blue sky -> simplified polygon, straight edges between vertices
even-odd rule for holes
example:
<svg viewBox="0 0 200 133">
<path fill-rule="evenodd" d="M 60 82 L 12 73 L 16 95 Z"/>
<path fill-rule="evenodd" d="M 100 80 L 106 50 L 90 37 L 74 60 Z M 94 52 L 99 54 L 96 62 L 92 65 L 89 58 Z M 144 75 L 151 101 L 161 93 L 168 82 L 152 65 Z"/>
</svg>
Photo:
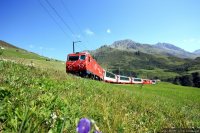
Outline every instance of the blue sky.
<svg viewBox="0 0 200 133">
<path fill-rule="evenodd" d="M 186 50 L 191 52 L 200 48 L 200 7 L 199 9 L 200 1 L 198 0 L 0 0 L 0 39 L 20 47 L 40 54 L 46 56 L 62 60 L 65 60 L 67 54 L 72 52 L 72 41 L 82 40 L 82 42 L 76 44 L 75 50 L 78 51 L 95 49 L 105 44 L 110 44 L 118 40 L 127 39 L 131 39 L 134 41 L 142 43 L 154 44 L 158 42 L 164 42 L 171 43 Z M 48 1 L 52 5 L 53 9 L 49 6 Z"/>
</svg>

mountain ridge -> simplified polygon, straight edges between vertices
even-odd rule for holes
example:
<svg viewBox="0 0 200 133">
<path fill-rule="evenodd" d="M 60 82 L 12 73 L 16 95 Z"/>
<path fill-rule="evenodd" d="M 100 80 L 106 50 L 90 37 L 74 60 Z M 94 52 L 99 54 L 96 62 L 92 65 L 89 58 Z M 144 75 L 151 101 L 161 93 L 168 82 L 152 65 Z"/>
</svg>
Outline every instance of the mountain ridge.
<svg viewBox="0 0 200 133">
<path fill-rule="evenodd" d="M 107 45 L 110 46 L 112 48 L 120 49 L 121 50 L 136 51 L 140 51 L 144 53 L 153 54 L 163 54 L 169 56 L 175 56 L 181 58 L 193 58 L 193 59 L 199 56 L 197 53 L 192 53 L 185 50 L 172 44 L 168 43 L 164 43 L 148 44 L 144 44 L 133 41 L 129 39 L 123 39 L 125 40 L 121 40 L 113 42 L 111 45 Z"/>
<path fill-rule="evenodd" d="M 192 53 L 197 54 L 200 56 L 200 49 L 199 49 L 197 50 L 196 50 Z"/>
</svg>

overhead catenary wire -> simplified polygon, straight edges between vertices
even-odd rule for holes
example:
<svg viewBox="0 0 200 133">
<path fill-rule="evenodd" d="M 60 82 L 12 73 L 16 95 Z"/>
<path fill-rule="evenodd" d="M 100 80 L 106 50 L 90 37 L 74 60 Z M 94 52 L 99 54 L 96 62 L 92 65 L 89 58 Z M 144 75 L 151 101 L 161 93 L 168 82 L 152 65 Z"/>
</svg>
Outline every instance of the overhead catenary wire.
<svg viewBox="0 0 200 133">
<path fill-rule="evenodd" d="M 72 39 L 65 31 L 62 27 L 56 20 L 53 16 L 52 14 L 51 16 L 51 14 L 47 8 L 42 4 L 41 0 L 38 0 L 38 1 L 41 6 L 47 13 L 50 17 L 56 24 L 63 33 L 71 40 L 72 40 Z"/>
<path fill-rule="evenodd" d="M 42 6 L 42 7 L 47 13 L 50 17 L 57 25 L 63 33 L 67 35 L 68 39 L 69 37 L 72 42 L 75 41 L 72 38 L 73 35 L 77 40 L 77 38 L 76 36 L 70 27 L 63 18 L 58 12 L 55 7 L 53 7 L 51 3 L 47 0 L 43 0 L 46 1 L 44 4 L 42 1 L 42 0 L 38 0 L 40 5 Z M 52 9 L 57 16 L 70 31 L 72 34 L 72 36 L 69 36 L 66 31 L 66 30 L 63 29 L 63 27 L 58 21 L 52 13 L 50 12 L 48 8 Z M 79 32 L 81 32 L 80 27 L 77 23 L 72 15 L 66 6 L 65 4 L 65 9 L 72 20 L 73 22 L 76 26 L 78 28 Z M 84 50 L 82 51 L 88 50 L 88 46 L 87 48 L 86 45 L 79 45 L 79 47 L 84 47 Z M 46 5 L 45 7 L 45 3 L 47 4 L 49 5 Z M 64 4 L 63 0 L 62 3 L 63 4 Z M 46 6 L 47 6 L 49 7 L 47 8 Z M 84 34 L 81 35 L 84 36 Z M 87 41 L 86 39 L 85 41 Z"/>
<path fill-rule="evenodd" d="M 77 39 L 76 35 L 72 29 L 67 23 L 64 19 L 58 12 L 54 6 L 48 1 L 50 0 L 44 0 L 53 11 L 62 22 L 72 34 L 72 36 L 76 38 Z M 76 21 L 75 20 L 73 16 L 67 7 L 64 3 L 64 1 L 61 1 L 63 6 L 68 14 L 72 20 L 74 24 L 75 24 L 79 31 L 81 36 L 85 38 L 83 33 L 82 32 L 80 27 Z M 49 15 L 58 26 L 65 34 L 69 37 L 69 36 L 66 32 L 62 27 L 56 20 L 46 7 L 42 4 L 40 0 L 39 0 L 40 4 Z M 85 46 L 87 45 L 80 45 L 81 48 L 83 46 L 86 51 L 87 49 L 89 48 Z M 70 38 L 71 42 L 73 40 L 71 36 Z M 87 42 L 88 44 L 88 40 L 84 40 Z"/>
<path fill-rule="evenodd" d="M 67 13 L 68 13 L 73 22 L 76 26 L 78 29 L 80 33 L 82 33 L 81 29 L 79 25 L 75 20 L 73 16 L 67 6 L 64 2 L 63 0 L 59 0 L 61 1 L 61 3 L 65 9 Z"/>
<path fill-rule="evenodd" d="M 80 26 L 75 19 L 67 6 L 64 2 L 63 0 L 60 0 L 61 3 L 64 8 L 71 19 L 79 31 L 80 35 L 86 39 L 86 38 L 80 27 Z M 87 45 L 82 45 L 81 44 L 81 48 L 83 46 L 84 48 L 84 50 L 88 50 L 88 49 Z M 84 40 L 88 43 L 89 43 L 88 40 Z M 82 40 L 82 42 L 83 42 L 83 41 Z"/>
<path fill-rule="evenodd" d="M 68 24 L 67 23 L 63 18 L 53 6 L 48 0 L 45 0 L 46 2 L 49 6 L 55 13 L 60 19 L 63 23 L 68 29 L 72 34 L 72 35 L 76 35 L 75 34 Z"/>
</svg>

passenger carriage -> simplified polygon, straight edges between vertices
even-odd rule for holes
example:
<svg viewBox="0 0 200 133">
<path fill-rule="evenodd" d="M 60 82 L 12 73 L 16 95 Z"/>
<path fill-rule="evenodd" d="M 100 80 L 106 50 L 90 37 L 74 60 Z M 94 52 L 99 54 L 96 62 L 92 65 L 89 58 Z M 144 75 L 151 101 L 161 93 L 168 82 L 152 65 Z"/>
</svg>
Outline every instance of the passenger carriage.
<svg viewBox="0 0 200 133">
<path fill-rule="evenodd" d="M 116 82 L 123 84 L 131 84 L 131 78 L 126 76 L 117 75 L 118 79 L 118 81 Z"/>
<path fill-rule="evenodd" d="M 132 84 L 142 84 L 143 82 L 144 81 L 140 78 L 134 78 L 133 76 L 132 80 Z"/>
<path fill-rule="evenodd" d="M 106 82 L 113 83 L 117 83 L 117 75 L 107 71 L 105 71 L 104 74 L 104 79 L 102 79 Z"/>
</svg>

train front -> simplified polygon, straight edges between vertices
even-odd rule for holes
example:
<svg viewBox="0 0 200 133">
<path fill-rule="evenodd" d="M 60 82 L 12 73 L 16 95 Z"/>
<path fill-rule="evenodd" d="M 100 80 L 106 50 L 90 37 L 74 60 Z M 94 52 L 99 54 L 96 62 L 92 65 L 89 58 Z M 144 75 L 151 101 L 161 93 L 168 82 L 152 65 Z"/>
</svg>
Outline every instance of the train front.
<svg viewBox="0 0 200 133">
<path fill-rule="evenodd" d="M 69 73 L 81 75 L 83 75 L 83 77 L 86 70 L 86 58 L 87 54 L 83 52 L 84 53 L 73 53 L 68 55 L 66 63 L 66 72 Z"/>
</svg>

